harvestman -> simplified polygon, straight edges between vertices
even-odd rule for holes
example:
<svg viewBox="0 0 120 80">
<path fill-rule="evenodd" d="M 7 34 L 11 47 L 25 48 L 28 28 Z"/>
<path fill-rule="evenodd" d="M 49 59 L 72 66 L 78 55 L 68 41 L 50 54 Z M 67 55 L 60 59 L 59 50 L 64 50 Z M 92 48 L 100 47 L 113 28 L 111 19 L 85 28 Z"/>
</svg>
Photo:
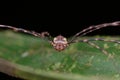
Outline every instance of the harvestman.
<svg viewBox="0 0 120 80">
<path fill-rule="evenodd" d="M 15 31 L 19 31 L 30 34 L 37 37 L 42 38 L 47 38 L 47 39 L 50 43 L 57 51 L 61 51 L 65 49 L 67 47 L 72 43 L 82 42 L 87 43 L 90 45 L 95 47 L 100 50 L 105 54 L 108 54 L 107 50 L 106 52 L 105 50 L 94 43 L 90 41 L 101 41 L 112 42 L 120 44 L 120 41 L 116 40 L 106 40 L 102 38 L 98 38 L 88 39 L 78 40 L 78 37 L 84 36 L 85 35 L 96 30 L 106 27 L 113 26 L 120 26 L 120 21 L 115 21 L 117 22 L 105 23 L 102 24 L 89 26 L 89 27 L 84 29 L 76 34 L 70 39 L 72 40 L 67 40 L 64 36 L 60 35 L 57 36 L 52 39 L 51 38 L 50 34 L 47 32 L 38 33 L 34 31 L 31 31 L 20 28 L 18 28 L 6 25 L 0 25 L 0 27 L 8 28 L 14 30 Z"/>
</svg>

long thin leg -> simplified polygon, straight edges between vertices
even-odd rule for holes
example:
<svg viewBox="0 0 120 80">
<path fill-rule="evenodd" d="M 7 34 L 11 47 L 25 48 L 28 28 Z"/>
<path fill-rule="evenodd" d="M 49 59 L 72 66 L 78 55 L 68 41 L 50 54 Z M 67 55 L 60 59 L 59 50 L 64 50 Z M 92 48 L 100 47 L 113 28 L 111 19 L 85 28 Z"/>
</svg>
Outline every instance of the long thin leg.
<svg viewBox="0 0 120 80">
<path fill-rule="evenodd" d="M 81 42 L 84 42 L 98 49 L 104 53 L 105 55 L 109 54 L 106 50 L 100 47 L 94 43 L 86 40 L 82 40 Z"/>
<path fill-rule="evenodd" d="M 31 31 L 20 28 L 17 28 L 12 26 L 4 25 L 0 25 L 0 27 L 12 29 L 12 30 L 22 32 L 27 33 L 33 35 L 37 37 L 44 38 L 47 36 L 49 36 L 51 35 L 47 32 L 38 33 L 34 31 Z"/>
<path fill-rule="evenodd" d="M 104 54 L 108 54 L 109 53 L 95 44 L 90 42 L 93 41 L 100 41 L 111 42 L 115 43 L 120 44 L 120 41 L 118 40 L 109 40 L 101 38 L 90 38 L 92 39 L 88 39 L 78 40 L 74 41 L 74 43 L 79 42 L 84 42 L 89 44 L 101 50 Z"/>
<path fill-rule="evenodd" d="M 73 36 L 73 37 L 70 41 L 70 43 L 75 40 L 78 36 L 82 36 L 94 31 L 105 27 L 112 26 L 120 26 L 120 21 L 115 21 L 117 22 L 107 23 L 96 25 L 94 25 L 84 29 Z"/>
<path fill-rule="evenodd" d="M 89 39 L 79 40 L 78 41 L 76 40 L 75 42 L 81 42 L 94 41 L 102 41 L 107 42 L 111 42 L 115 43 L 120 44 L 120 41 L 118 40 L 109 40 L 101 38 L 93 38 Z"/>
</svg>

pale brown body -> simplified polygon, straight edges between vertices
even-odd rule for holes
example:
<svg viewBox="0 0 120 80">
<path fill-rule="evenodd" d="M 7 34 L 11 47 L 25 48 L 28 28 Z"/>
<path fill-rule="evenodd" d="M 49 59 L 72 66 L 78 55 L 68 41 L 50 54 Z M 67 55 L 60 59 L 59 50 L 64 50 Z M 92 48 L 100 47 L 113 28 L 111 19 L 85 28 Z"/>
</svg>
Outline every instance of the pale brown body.
<svg viewBox="0 0 120 80">
<path fill-rule="evenodd" d="M 66 38 L 60 35 L 56 37 L 55 37 L 52 42 L 51 42 L 53 46 L 57 51 L 61 51 L 65 49 L 68 45 L 68 42 Z"/>
</svg>

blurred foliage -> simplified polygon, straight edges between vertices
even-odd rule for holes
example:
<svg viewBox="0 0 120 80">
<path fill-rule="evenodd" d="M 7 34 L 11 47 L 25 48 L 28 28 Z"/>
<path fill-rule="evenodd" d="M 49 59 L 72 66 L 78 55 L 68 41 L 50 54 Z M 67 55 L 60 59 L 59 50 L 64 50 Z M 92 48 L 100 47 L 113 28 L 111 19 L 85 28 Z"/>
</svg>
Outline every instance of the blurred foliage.
<svg viewBox="0 0 120 80">
<path fill-rule="evenodd" d="M 120 49 L 120 45 L 115 43 L 99 41 L 93 41 L 101 47 L 106 49 L 109 53 L 108 55 L 104 55 L 101 51 L 91 46 L 86 43 L 81 43 L 83 42 L 71 44 L 66 50 L 59 52 L 55 50 L 54 49 L 50 44 L 49 42 L 43 39 L 38 38 L 30 35 L 23 34 L 17 33 L 19 32 L 5 31 L 1 31 L 0 34 L 0 61 L 4 63 L 1 63 L 2 66 L 6 66 L 5 64 L 8 64 L 7 66 L 10 66 L 7 68 L 14 68 L 14 69 L 10 75 L 18 76 L 18 77 L 30 80 L 120 80 Z M 100 36 L 107 39 L 120 39 L 119 37 L 116 37 Z M 82 37 L 81 39 L 87 38 L 91 38 L 91 37 Z M 101 37 L 99 36 L 94 36 L 92 38 L 97 37 Z M 3 71 L 1 72 L 7 73 L 7 71 Z M 9 64 L 8 63 L 6 62 L 9 62 Z"/>
</svg>

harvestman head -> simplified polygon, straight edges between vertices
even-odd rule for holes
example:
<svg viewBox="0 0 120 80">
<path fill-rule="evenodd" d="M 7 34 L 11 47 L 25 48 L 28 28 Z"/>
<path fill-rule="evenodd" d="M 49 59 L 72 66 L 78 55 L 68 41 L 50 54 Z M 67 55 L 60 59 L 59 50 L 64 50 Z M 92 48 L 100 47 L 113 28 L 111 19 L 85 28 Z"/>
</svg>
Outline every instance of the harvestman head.
<svg viewBox="0 0 120 80">
<path fill-rule="evenodd" d="M 78 40 L 78 37 L 84 36 L 85 35 L 96 30 L 106 27 L 113 26 L 120 26 L 120 21 L 114 21 L 116 22 L 106 23 L 101 24 L 97 25 L 94 25 L 84 29 L 73 36 L 71 40 L 68 41 L 64 36 L 60 35 L 57 36 L 52 39 L 51 38 L 50 34 L 47 32 L 38 33 L 34 31 L 31 31 L 20 28 L 18 28 L 6 25 L 0 25 L 0 27 L 8 28 L 13 30 L 16 31 L 27 33 L 33 35 L 37 37 L 43 38 L 47 38 L 47 39 L 51 44 L 57 51 L 61 51 L 65 49 L 66 49 L 67 46 L 69 46 L 69 44 L 74 43 L 81 42 L 88 43 L 90 45 L 95 47 L 100 50 L 105 54 L 109 53 L 106 51 L 105 50 L 94 43 L 90 41 L 101 41 L 112 42 L 120 44 L 120 41 L 114 40 L 107 40 L 99 38 L 89 39 Z"/>
</svg>

